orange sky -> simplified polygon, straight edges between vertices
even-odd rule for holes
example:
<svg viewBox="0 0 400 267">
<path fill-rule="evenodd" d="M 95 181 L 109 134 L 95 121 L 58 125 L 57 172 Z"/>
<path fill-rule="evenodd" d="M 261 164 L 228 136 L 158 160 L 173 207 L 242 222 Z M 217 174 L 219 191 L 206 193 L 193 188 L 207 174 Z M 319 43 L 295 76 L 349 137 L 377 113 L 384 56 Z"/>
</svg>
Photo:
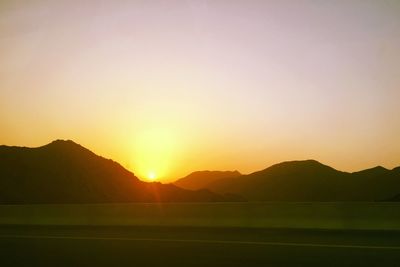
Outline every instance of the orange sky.
<svg viewBox="0 0 400 267">
<path fill-rule="evenodd" d="M 279 161 L 312 158 L 341 170 L 352 171 L 379 165 L 390 168 L 400 165 L 400 104 L 400 5 L 398 1 L 306 1 L 90 1 L 0 1 L 0 143 L 8 145 L 41 146 L 55 139 L 71 139 L 101 155 L 116 160 L 142 178 L 153 172 L 162 180 L 175 179 L 196 170 L 237 170 L 246 173 L 262 169 Z"/>
</svg>

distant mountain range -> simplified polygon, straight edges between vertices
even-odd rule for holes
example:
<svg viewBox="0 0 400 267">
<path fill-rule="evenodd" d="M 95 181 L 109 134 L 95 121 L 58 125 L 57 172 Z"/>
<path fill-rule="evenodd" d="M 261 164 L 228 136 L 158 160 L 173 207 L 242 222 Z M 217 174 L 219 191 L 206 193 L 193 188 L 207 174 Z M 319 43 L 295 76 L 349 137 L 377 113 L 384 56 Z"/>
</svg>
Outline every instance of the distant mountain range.
<svg viewBox="0 0 400 267">
<path fill-rule="evenodd" d="M 174 184 L 182 188 L 192 190 L 197 190 L 205 188 L 211 183 L 221 179 L 228 178 L 234 178 L 238 177 L 242 175 L 240 172 L 236 171 L 196 171 L 183 178 L 177 180 Z"/>
<path fill-rule="evenodd" d="M 234 177 L 219 178 L 207 183 L 204 187 L 219 194 L 228 193 L 238 194 L 250 201 L 369 201 L 400 200 L 400 172 L 400 167 L 390 170 L 384 168 L 379 166 L 374 168 L 352 173 L 342 172 L 320 163 L 314 160 L 307 160 L 303 161 L 292 161 L 280 163 L 263 170 L 251 174 Z M 181 179 L 174 184 L 182 184 Z M 394 196 L 399 194 L 396 199 Z"/>
<path fill-rule="evenodd" d="M 57 140 L 47 145 L 35 148 L 0 146 L 0 204 L 49 203 L 105 203 L 128 202 L 191 202 L 236 201 L 243 199 L 232 195 L 224 195 L 213 193 L 206 189 L 194 191 L 182 189 L 172 184 L 166 185 L 158 183 L 148 183 L 141 181 L 133 174 L 114 161 L 98 156 L 85 148 L 71 141 Z"/>
<path fill-rule="evenodd" d="M 252 174 L 242 175 L 236 171 L 205 171 L 195 172 L 177 181 L 173 184 L 149 183 L 141 181 L 132 173 L 113 161 L 99 156 L 72 141 L 57 140 L 47 145 L 35 148 L 0 146 L 0 204 L 63 203 L 112 203 L 135 202 L 203 202 L 226 201 L 389 201 L 400 201 L 400 167 L 390 170 L 379 166 L 374 168 L 352 173 L 339 171 L 313 160 L 283 162 Z"/>
</svg>

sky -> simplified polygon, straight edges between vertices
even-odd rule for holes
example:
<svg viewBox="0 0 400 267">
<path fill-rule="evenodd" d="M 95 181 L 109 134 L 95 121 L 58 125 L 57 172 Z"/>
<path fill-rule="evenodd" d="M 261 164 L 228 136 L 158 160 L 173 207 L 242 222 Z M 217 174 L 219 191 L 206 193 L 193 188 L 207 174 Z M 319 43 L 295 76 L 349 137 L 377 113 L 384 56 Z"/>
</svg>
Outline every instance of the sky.
<svg viewBox="0 0 400 267">
<path fill-rule="evenodd" d="M 169 181 L 199 170 L 238 170 L 243 173 L 258 171 L 281 161 L 305 159 L 315 159 L 342 171 L 355 171 L 380 165 L 390 168 L 400 166 L 400 2 L 396 0 L 353 0 L 341 1 L 295 0 L 257 1 L 247 0 L 117 1 L 71 0 L 49 1 L 44 0 L 14 1 L 1 0 L 0 6 L 0 144 L 37 147 L 58 139 L 70 139 L 105 157 L 114 159 L 143 179 L 155 176 L 161 181 Z"/>
</svg>

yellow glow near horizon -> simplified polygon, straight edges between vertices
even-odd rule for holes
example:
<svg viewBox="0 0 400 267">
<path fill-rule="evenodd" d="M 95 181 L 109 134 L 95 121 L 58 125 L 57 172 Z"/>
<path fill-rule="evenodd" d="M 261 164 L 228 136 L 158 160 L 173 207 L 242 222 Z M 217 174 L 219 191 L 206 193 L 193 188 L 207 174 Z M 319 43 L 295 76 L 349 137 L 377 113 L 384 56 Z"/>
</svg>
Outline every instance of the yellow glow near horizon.
<svg viewBox="0 0 400 267">
<path fill-rule="evenodd" d="M 179 138 L 176 133 L 167 127 L 160 126 L 155 128 L 149 128 L 146 130 L 141 131 L 137 133 L 131 147 L 132 147 L 132 164 L 136 174 L 143 179 L 151 181 L 160 180 L 167 178 L 171 175 L 172 169 L 176 167 L 176 160 L 181 151 L 179 148 L 182 144 L 180 142 L 178 147 L 178 141 Z"/>
<path fill-rule="evenodd" d="M 155 181 L 157 180 L 157 176 L 155 172 L 154 171 L 150 171 L 147 176 L 148 180 L 151 181 Z"/>
</svg>

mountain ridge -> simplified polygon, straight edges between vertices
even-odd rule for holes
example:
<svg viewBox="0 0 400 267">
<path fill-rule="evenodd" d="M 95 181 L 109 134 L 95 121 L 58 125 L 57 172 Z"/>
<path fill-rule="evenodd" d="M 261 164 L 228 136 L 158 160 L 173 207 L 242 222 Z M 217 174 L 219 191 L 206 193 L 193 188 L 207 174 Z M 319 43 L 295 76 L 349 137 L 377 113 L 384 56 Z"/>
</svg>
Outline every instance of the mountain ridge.
<svg viewBox="0 0 400 267">
<path fill-rule="evenodd" d="M 236 170 L 234 171 L 213 171 L 205 170 L 203 171 L 195 171 L 184 177 L 176 180 L 176 181 L 172 183 L 182 188 L 188 189 L 191 190 L 196 190 L 204 188 L 209 184 L 214 181 L 225 178 L 232 178 L 237 177 L 242 175 L 241 173 Z"/>
<path fill-rule="evenodd" d="M 182 189 L 173 185 L 165 185 L 158 183 L 148 183 L 141 181 L 131 172 L 122 167 L 118 162 L 97 155 L 88 149 L 72 141 L 56 140 L 46 145 L 34 148 L 4 146 L 0 146 L 0 203 L 8 204 L 87 203 L 114 203 L 137 202 L 198 202 L 231 201 L 236 200 L 233 195 L 225 196 L 205 190 L 192 191 Z"/>
<path fill-rule="evenodd" d="M 375 201 L 397 199 L 400 191 L 400 167 L 389 169 L 379 166 L 355 172 L 342 172 L 312 159 L 281 162 L 259 171 L 244 175 L 236 171 L 202 171 L 194 172 L 172 184 L 150 183 L 143 182 L 117 162 L 97 155 L 90 150 L 70 140 L 56 140 L 48 144 L 35 148 L 0 145 L 0 203 L 105 203 L 128 202 L 190 202 L 223 201 Z M 185 188 L 185 179 L 189 179 L 194 189 Z"/>
<path fill-rule="evenodd" d="M 288 161 L 272 165 L 266 169 L 232 179 L 221 179 L 210 184 L 206 187 L 214 192 L 223 193 L 231 193 L 240 194 L 250 201 L 377 201 L 391 197 L 400 191 L 400 173 L 394 170 L 398 169 L 388 170 L 382 167 L 377 167 L 353 173 L 343 172 L 321 163 L 315 160 L 305 160 L 301 161 Z"/>
</svg>

